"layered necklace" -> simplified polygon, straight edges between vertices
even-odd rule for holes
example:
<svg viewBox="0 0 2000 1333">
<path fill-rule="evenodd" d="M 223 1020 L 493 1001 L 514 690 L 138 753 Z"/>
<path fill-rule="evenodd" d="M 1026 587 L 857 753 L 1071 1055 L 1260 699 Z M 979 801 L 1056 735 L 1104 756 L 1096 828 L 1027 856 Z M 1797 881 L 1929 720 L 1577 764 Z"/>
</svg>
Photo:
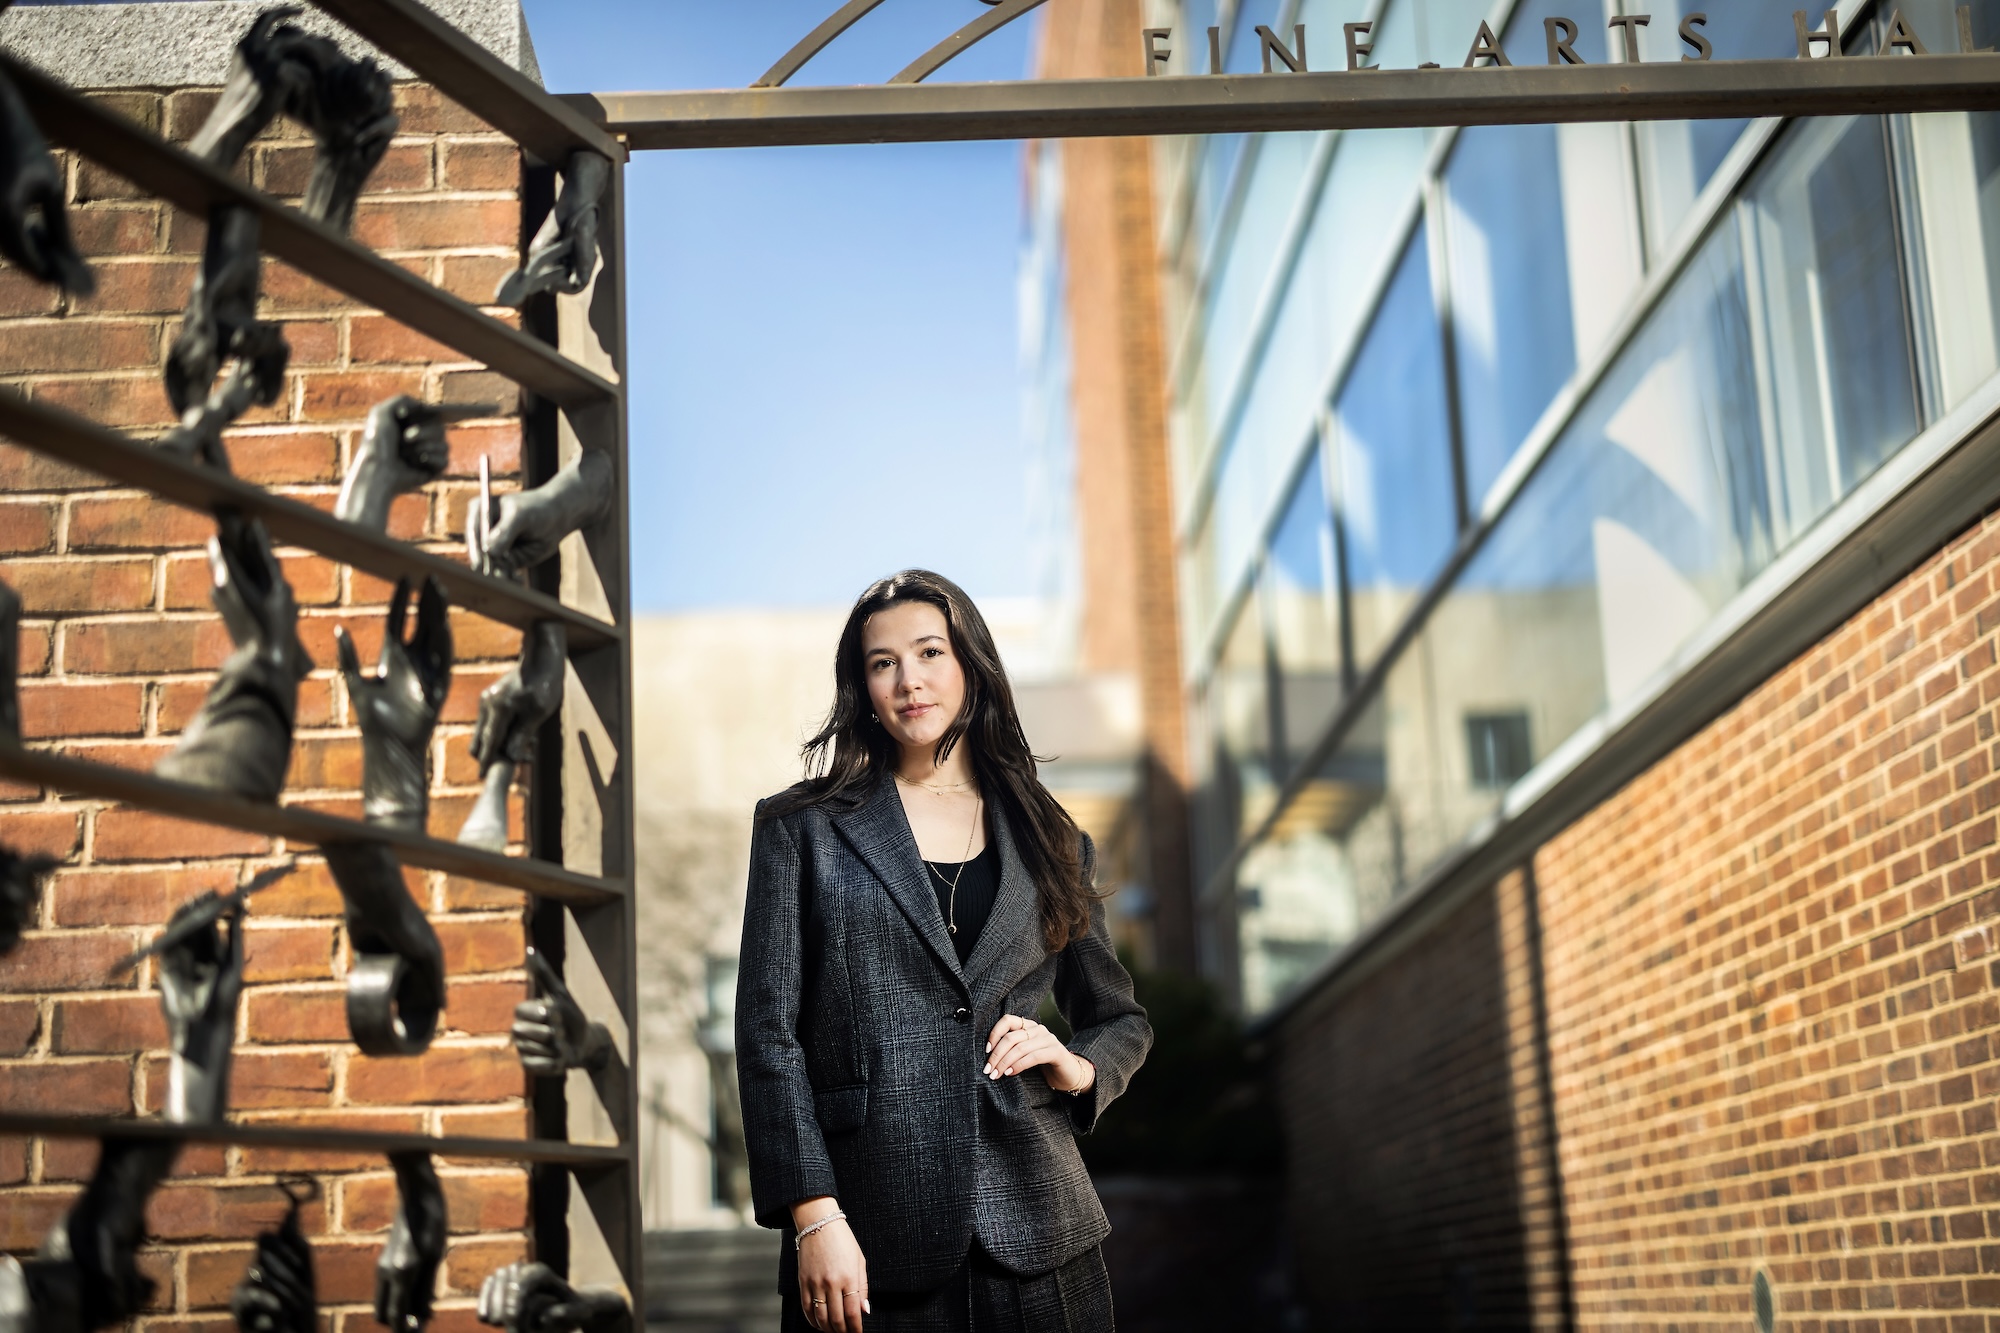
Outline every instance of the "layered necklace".
<svg viewBox="0 0 2000 1333">
<path fill-rule="evenodd" d="M 958 885 L 970 860 L 970 850 L 978 828 L 983 806 L 983 798 L 976 797 L 973 818 L 970 825 L 965 850 L 955 875 L 948 879 L 929 861 L 925 861 L 926 870 L 948 889 L 947 927 L 949 932 L 954 938 L 957 933 L 955 910 Z M 971 780 L 953 784 L 930 784 L 910 781 L 897 772 L 895 780 L 907 786 L 919 788 L 940 795 L 955 791 L 962 791 L 974 785 Z"/>
</svg>

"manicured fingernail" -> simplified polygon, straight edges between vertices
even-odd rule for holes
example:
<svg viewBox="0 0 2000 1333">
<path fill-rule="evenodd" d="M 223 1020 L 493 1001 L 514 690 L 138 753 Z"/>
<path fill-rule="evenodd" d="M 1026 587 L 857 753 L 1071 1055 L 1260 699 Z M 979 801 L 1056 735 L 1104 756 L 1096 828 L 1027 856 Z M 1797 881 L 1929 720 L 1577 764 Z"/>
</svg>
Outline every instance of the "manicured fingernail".
<svg viewBox="0 0 2000 1333">
<path fill-rule="evenodd" d="M 862 1307 L 865 1314 L 872 1314 L 872 1308 L 867 1300 L 865 1298 Z"/>
<path fill-rule="evenodd" d="M 997 1080 L 1000 1076 L 997 1072 L 989 1071 L 989 1077 L 993 1080 Z"/>
</svg>

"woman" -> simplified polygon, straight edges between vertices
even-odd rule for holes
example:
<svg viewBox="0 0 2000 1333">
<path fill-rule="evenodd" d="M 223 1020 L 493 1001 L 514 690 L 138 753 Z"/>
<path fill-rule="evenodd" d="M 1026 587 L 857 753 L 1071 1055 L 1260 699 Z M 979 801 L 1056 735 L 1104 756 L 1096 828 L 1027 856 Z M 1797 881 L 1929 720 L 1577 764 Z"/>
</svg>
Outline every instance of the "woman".
<svg viewBox="0 0 2000 1333">
<path fill-rule="evenodd" d="M 1098 1245 L 1110 1229 L 1075 1145 L 1143 1061 L 1152 1033 L 1110 943 L 1092 880 L 1093 846 L 1040 783 L 988 627 L 965 593 L 940 575 L 913 569 L 872 585 L 854 606 L 837 645 L 835 702 L 825 726 L 805 747 L 812 779 L 758 805 L 739 977 L 736 1053 L 757 1220 L 789 1232 L 780 1274 L 788 1329 L 883 1333 L 911 1330 L 1111 1330 L 1110 1291 Z M 1067 1045 L 1034 1018 L 1050 992 L 1075 1033 Z"/>
</svg>

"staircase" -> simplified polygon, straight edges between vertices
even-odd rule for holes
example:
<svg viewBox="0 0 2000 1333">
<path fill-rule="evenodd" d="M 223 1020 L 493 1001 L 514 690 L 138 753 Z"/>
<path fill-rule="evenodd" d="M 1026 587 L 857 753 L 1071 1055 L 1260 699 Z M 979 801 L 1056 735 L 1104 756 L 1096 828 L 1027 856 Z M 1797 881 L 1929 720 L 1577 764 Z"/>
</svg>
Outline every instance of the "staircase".
<svg viewBox="0 0 2000 1333">
<path fill-rule="evenodd" d="M 707 1231 L 658 1231 L 645 1234 L 645 1333 L 778 1333 L 782 1307 L 776 1284 L 781 1233 L 759 1228 Z"/>
</svg>

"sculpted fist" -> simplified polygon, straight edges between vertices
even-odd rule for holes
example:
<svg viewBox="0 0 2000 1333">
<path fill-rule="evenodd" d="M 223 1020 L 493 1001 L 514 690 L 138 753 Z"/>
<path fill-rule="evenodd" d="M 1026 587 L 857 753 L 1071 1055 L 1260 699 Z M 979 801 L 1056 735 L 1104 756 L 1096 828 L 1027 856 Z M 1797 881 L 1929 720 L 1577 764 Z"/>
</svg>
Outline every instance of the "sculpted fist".
<svg viewBox="0 0 2000 1333">
<path fill-rule="evenodd" d="M 72 294 L 87 295 L 95 290 L 94 276 L 74 245 L 64 204 L 64 178 L 12 81 L 0 74 L 0 253 L 41 281 L 55 283 Z"/>
<path fill-rule="evenodd" d="M 430 405 L 408 395 L 400 395 L 378 404 L 369 414 L 367 426 L 335 505 L 335 517 L 381 532 L 386 530 L 391 504 L 397 495 L 411 491 L 441 476 L 450 458 L 446 431 L 449 423 L 469 417 L 490 415 L 498 409 L 489 404 Z"/>
<path fill-rule="evenodd" d="M 615 1048 L 610 1032 L 603 1024 L 589 1020 L 555 971 L 537 950 L 527 951 L 526 965 L 542 998 L 525 1001 L 515 1007 L 512 1037 L 524 1069 L 535 1077 L 560 1077 L 570 1068 L 600 1069 L 608 1062 Z"/>
<path fill-rule="evenodd" d="M 428 804 L 428 761 L 430 740 L 450 685 L 453 651 L 445 594 L 434 578 L 426 578 L 413 634 L 404 638 L 411 587 L 407 578 L 399 579 L 390 606 L 376 672 L 364 675 L 355 646 L 344 626 L 336 629 L 337 652 L 362 737 L 364 757 L 363 810 L 366 821 L 420 832 L 424 829 Z"/>
<path fill-rule="evenodd" d="M 482 1284 L 477 1311 L 480 1322 L 516 1333 L 620 1333 L 630 1327 L 630 1306 L 619 1293 L 602 1288 L 576 1289 L 545 1265 L 538 1263 L 517 1263 L 495 1271 Z"/>
<path fill-rule="evenodd" d="M 399 1207 L 377 1266 L 374 1308 L 376 1320 L 395 1333 L 417 1333 L 431 1317 L 436 1275 L 444 1254 L 447 1228 L 444 1196 L 428 1152 L 404 1152 L 389 1156 L 396 1173 Z"/>
<path fill-rule="evenodd" d="M 239 899 L 227 910 L 229 932 L 226 941 L 218 928 L 220 899 L 207 895 L 184 904 L 169 921 L 159 957 L 158 980 L 172 1053 L 164 1118 L 180 1123 L 217 1124 L 226 1114 L 232 1047 L 244 965 L 243 904 Z"/>
</svg>

